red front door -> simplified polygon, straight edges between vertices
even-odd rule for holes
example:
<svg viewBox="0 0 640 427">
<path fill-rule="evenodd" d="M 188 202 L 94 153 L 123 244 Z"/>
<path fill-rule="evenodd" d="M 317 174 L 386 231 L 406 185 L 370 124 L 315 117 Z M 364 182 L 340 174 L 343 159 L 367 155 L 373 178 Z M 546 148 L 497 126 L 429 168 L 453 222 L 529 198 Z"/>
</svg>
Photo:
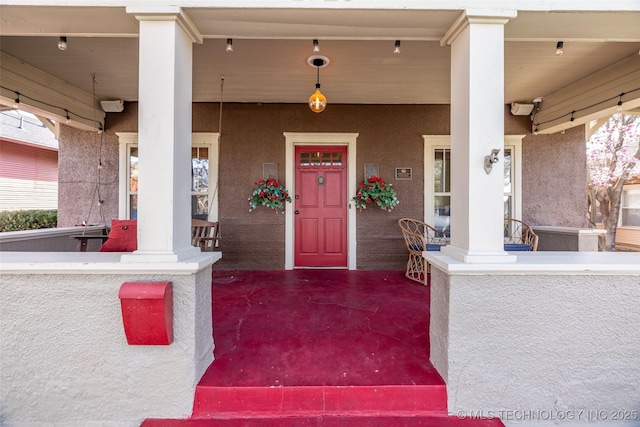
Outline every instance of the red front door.
<svg viewBox="0 0 640 427">
<path fill-rule="evenodd" d="M 347 267 L 347 146 L 296 146 L 296 168 L 294 205 L 295 267 Z"/>
</svg>

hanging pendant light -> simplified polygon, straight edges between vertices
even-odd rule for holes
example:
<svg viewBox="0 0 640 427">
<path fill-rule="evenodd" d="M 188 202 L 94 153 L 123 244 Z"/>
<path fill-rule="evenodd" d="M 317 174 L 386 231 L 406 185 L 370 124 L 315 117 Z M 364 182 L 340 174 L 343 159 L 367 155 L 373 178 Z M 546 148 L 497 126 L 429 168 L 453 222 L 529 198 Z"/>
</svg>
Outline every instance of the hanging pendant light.
<svg viewBox="0 0 640 427">
<path fill-rule="evenodd" d="M 317 79 L 316 88 L 315 92 L 311 95 L 308 101 L 309 106 L 312 111 L 318 113 L 322 112 L 326 108 L 327 100 L 325 96 L 321 93 L 320 88 L 321 86 L 319 80 L 319 69 L 327 66 L 329 62 L 328 58 L 320 55 L 316 55 L 308 58 L 307 62 L 312 66 L 317 68 Z"/>
</svg>

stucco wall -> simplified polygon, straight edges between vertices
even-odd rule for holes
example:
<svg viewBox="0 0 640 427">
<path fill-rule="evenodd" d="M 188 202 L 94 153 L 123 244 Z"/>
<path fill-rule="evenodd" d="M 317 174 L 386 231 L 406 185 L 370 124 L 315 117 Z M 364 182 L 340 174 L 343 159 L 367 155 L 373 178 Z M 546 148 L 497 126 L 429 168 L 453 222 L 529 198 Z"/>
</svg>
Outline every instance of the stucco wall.
<svg viewBox="0 0 640 427">
<path fill-rule="evenodd" d="M 553 274 L 514 274 L 486 272 L 482 275 L 464 275 L 448 274 L 432 266 L 431 347 L 431 360 L 447 383 L 450 413 L 466 416 L 491 415 L 500 416 L 507 425 L 582 424 L 593 422 L 616 423 L 614 417 L 627 411 L 627 420 L 636 426 L 640 419 L 640 313 L 636 307 L 640 297 L 640 277 L 637 273 L 606 275 L 591 272 L 558 274 L 562 268 Z"/>
<path fill-rule="evenodd" d="M 16 425 L 89 425 L 92 421 L 104 425 L 138 425 L 146 417 L 184 417 L 191 414 L 195 387 L 204 371 L 213 360 L 211 318 L 211 267 L 194 274 L 3 274 L 0 283 L 0 299 L 3 304 L 0 316 L 2 326 L 0 382 L 1 386 L 0 424 Z M 131 346 L 127 344 L 123 327 L 118 291 L 123 282 L 140 281 L 169 281 L 173 282 L 174 342 L 168 346 Z"/>
<path fill-rule="evenodd" d="M 111 219 L 118 219 L 118 150 L 117 137 L 111 132 L 99 134 L 61 125 L 59 148 L 58 217 L 58 226 L 63 227 L 86 224 L 94 225 L 99 224 L 111 225 Z M 104 202 L 99 205 L 99 199 Z"/>
<path fill-rule="evenodd" d="M 544 135 L 528 135 L 523 142 L 522 180 L 523 200 L 523 220 L 533 225 L 547 225 L 588 228 L 586 189 L 587 172 L 585 135 L 583 125 L 567 130 L 564 134 Z"/>
<path fill-rule="evenodd" d="M 219 210 L 224 258 L 214 268 L 267 269 L 284 269 L 284 217 L 261 207 L 249 214 L 247 200 L 254 181 L 261 178 L 263 163 L 277 163 L 280 180 L 284 180 L 285 154 L 285 139 L 282 132 L 334 132 L 357 133 L 357 180 L 363 180 L 365 163 L 378 163 L 381 177 L 395 185 L 401 203 L 391 213 L 370 209 L 357 213 L 357 269 L 405 269 L 407 254 L 396 221 L 402 217 L 424 218 L 423 134 L 449 135 L 449 105 L 331 105 L 321 114 L 313 114 L 305 104 L 223 104 L 220 162 Z M 578 207 L 584 209 L 582 197 L 585 181 L 578 164 L 576 177 L 567 166 L 584 155 L 584 144 L 580 146 L 571 140 L 562 146 L 561 157 L 566 162 L 555 168 L 546 167 L 544 157 L 556 152 L 559 139 L 565 140 L 570 132 L 563 136 L 535 136 L 545 141 L 544 150 L 538 148 L 539 142 L 528 135 L 523 144 L 523 209 L 525 220 L 536 220 L 536 224 L 551 225 L 574 224 Z M 65 128 L 61 140 L 60 170 L 66 178 L 60 185 L 60 226 L 76 225 L 91 209 L 90 224 L 101 221 L 94 191 L 98 149 L 95 134 Z M 107 222 L 117 217 L 118 147 L 116 132 L 137 131 L 137 103 L 127 103 L 124 112 L 108 114 L 102 146 L 107 160 L 102 170 L 101 196 L 105 203 L 103 207 Z M 214 103 L 193 104 L 193 132 L 218 132 L 219 105 Z M 505 133 L 510 134 L 528 134 L 530 125 L 529 117 L 513 117 L 505 106 Z M 413 172 L 413 180 L 394 180 L 395 167 L 410 167 Z M 539 186 L 562 181 L 571 191 L 556 193 Z M 548 222 L 533 215 L 538 210 L 551 213 Z M 536 185 L 527 184 L 527 180 L 535 180 Z"/>
</svg>

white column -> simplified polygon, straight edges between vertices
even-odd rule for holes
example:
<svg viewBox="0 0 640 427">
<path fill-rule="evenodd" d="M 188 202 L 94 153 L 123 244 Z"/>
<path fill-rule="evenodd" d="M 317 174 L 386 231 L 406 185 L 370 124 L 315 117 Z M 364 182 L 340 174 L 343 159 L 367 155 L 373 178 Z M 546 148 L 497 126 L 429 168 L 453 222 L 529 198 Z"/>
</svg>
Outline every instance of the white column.
<svg viewBox="0 0 640 427">
<path fill-rule="evenodd" d="M 191 180 L 192 84 L 192 46 L 194 42 L 202 42 L 202 38 L 193 24 L 179 7 L 142 7 L 127 7 L 127 13 L 134 14 L 140 23 L 139 52 L 139 82 L 138 135 L 139 159 L 138 234 L 138 251 L 122 257 L 122 262 L 140 262 L 145 261 L 176 262 L 199 253 L 199 249 L 191 246 L 190 238 L 191 208 L 190 198 Z"/>
<path fill-rule="evenodd" d="M 504 100 L 504 24 L 511 18 L 516 16 L 516 11 L 466 11 L 445 34 L 440 44 L 451 44 L 451 245 L 442 249 L 445 253 L 461 261 L 469 263 L 504 262 L 515 261 L 515 257 L 503 251 L 503 206 Z M 485 156 L 489 155 L 493 149 L 499 149 L 499 161 L 493 165 L 491 173 L 487 174 L 484 167 Z"/>
</svg>

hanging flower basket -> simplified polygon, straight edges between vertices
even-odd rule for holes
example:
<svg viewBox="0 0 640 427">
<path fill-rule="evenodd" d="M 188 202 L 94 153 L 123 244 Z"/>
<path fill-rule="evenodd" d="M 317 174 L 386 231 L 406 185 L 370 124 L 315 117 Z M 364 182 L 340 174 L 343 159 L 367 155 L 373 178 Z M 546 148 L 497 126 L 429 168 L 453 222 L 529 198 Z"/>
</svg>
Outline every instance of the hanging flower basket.
<svg viewBox="0 0 640 427">
<path fill-rule="evenodd" d="M 353 199 L 358 210 L 366 209 L 368 204 L 374 204 L 383 210 L 390 212 L 393 208 L 399 204 L 396 192 L 393 188 L 393 184 L 385 184 L 384 180 L 380 177 L 372 176 L 361 183 L 356 195 Z"/>
<path fill-rule="evenodd" d="M 259 181 L 254 182 L 254 188 L 252 194 L 248 199 L 250 207 L 248 212 L 251 212 L 259 206 L 264 206 L 274 210 L 277 214 L 279 212 L 283 214 L 285 213 L 285 202 L 291 202 L 292 200 L 285 187 L 281 185 L 278 181 L 272 178 L 268 178 L 267 180 L 263 179 Z"/>
</svg>

